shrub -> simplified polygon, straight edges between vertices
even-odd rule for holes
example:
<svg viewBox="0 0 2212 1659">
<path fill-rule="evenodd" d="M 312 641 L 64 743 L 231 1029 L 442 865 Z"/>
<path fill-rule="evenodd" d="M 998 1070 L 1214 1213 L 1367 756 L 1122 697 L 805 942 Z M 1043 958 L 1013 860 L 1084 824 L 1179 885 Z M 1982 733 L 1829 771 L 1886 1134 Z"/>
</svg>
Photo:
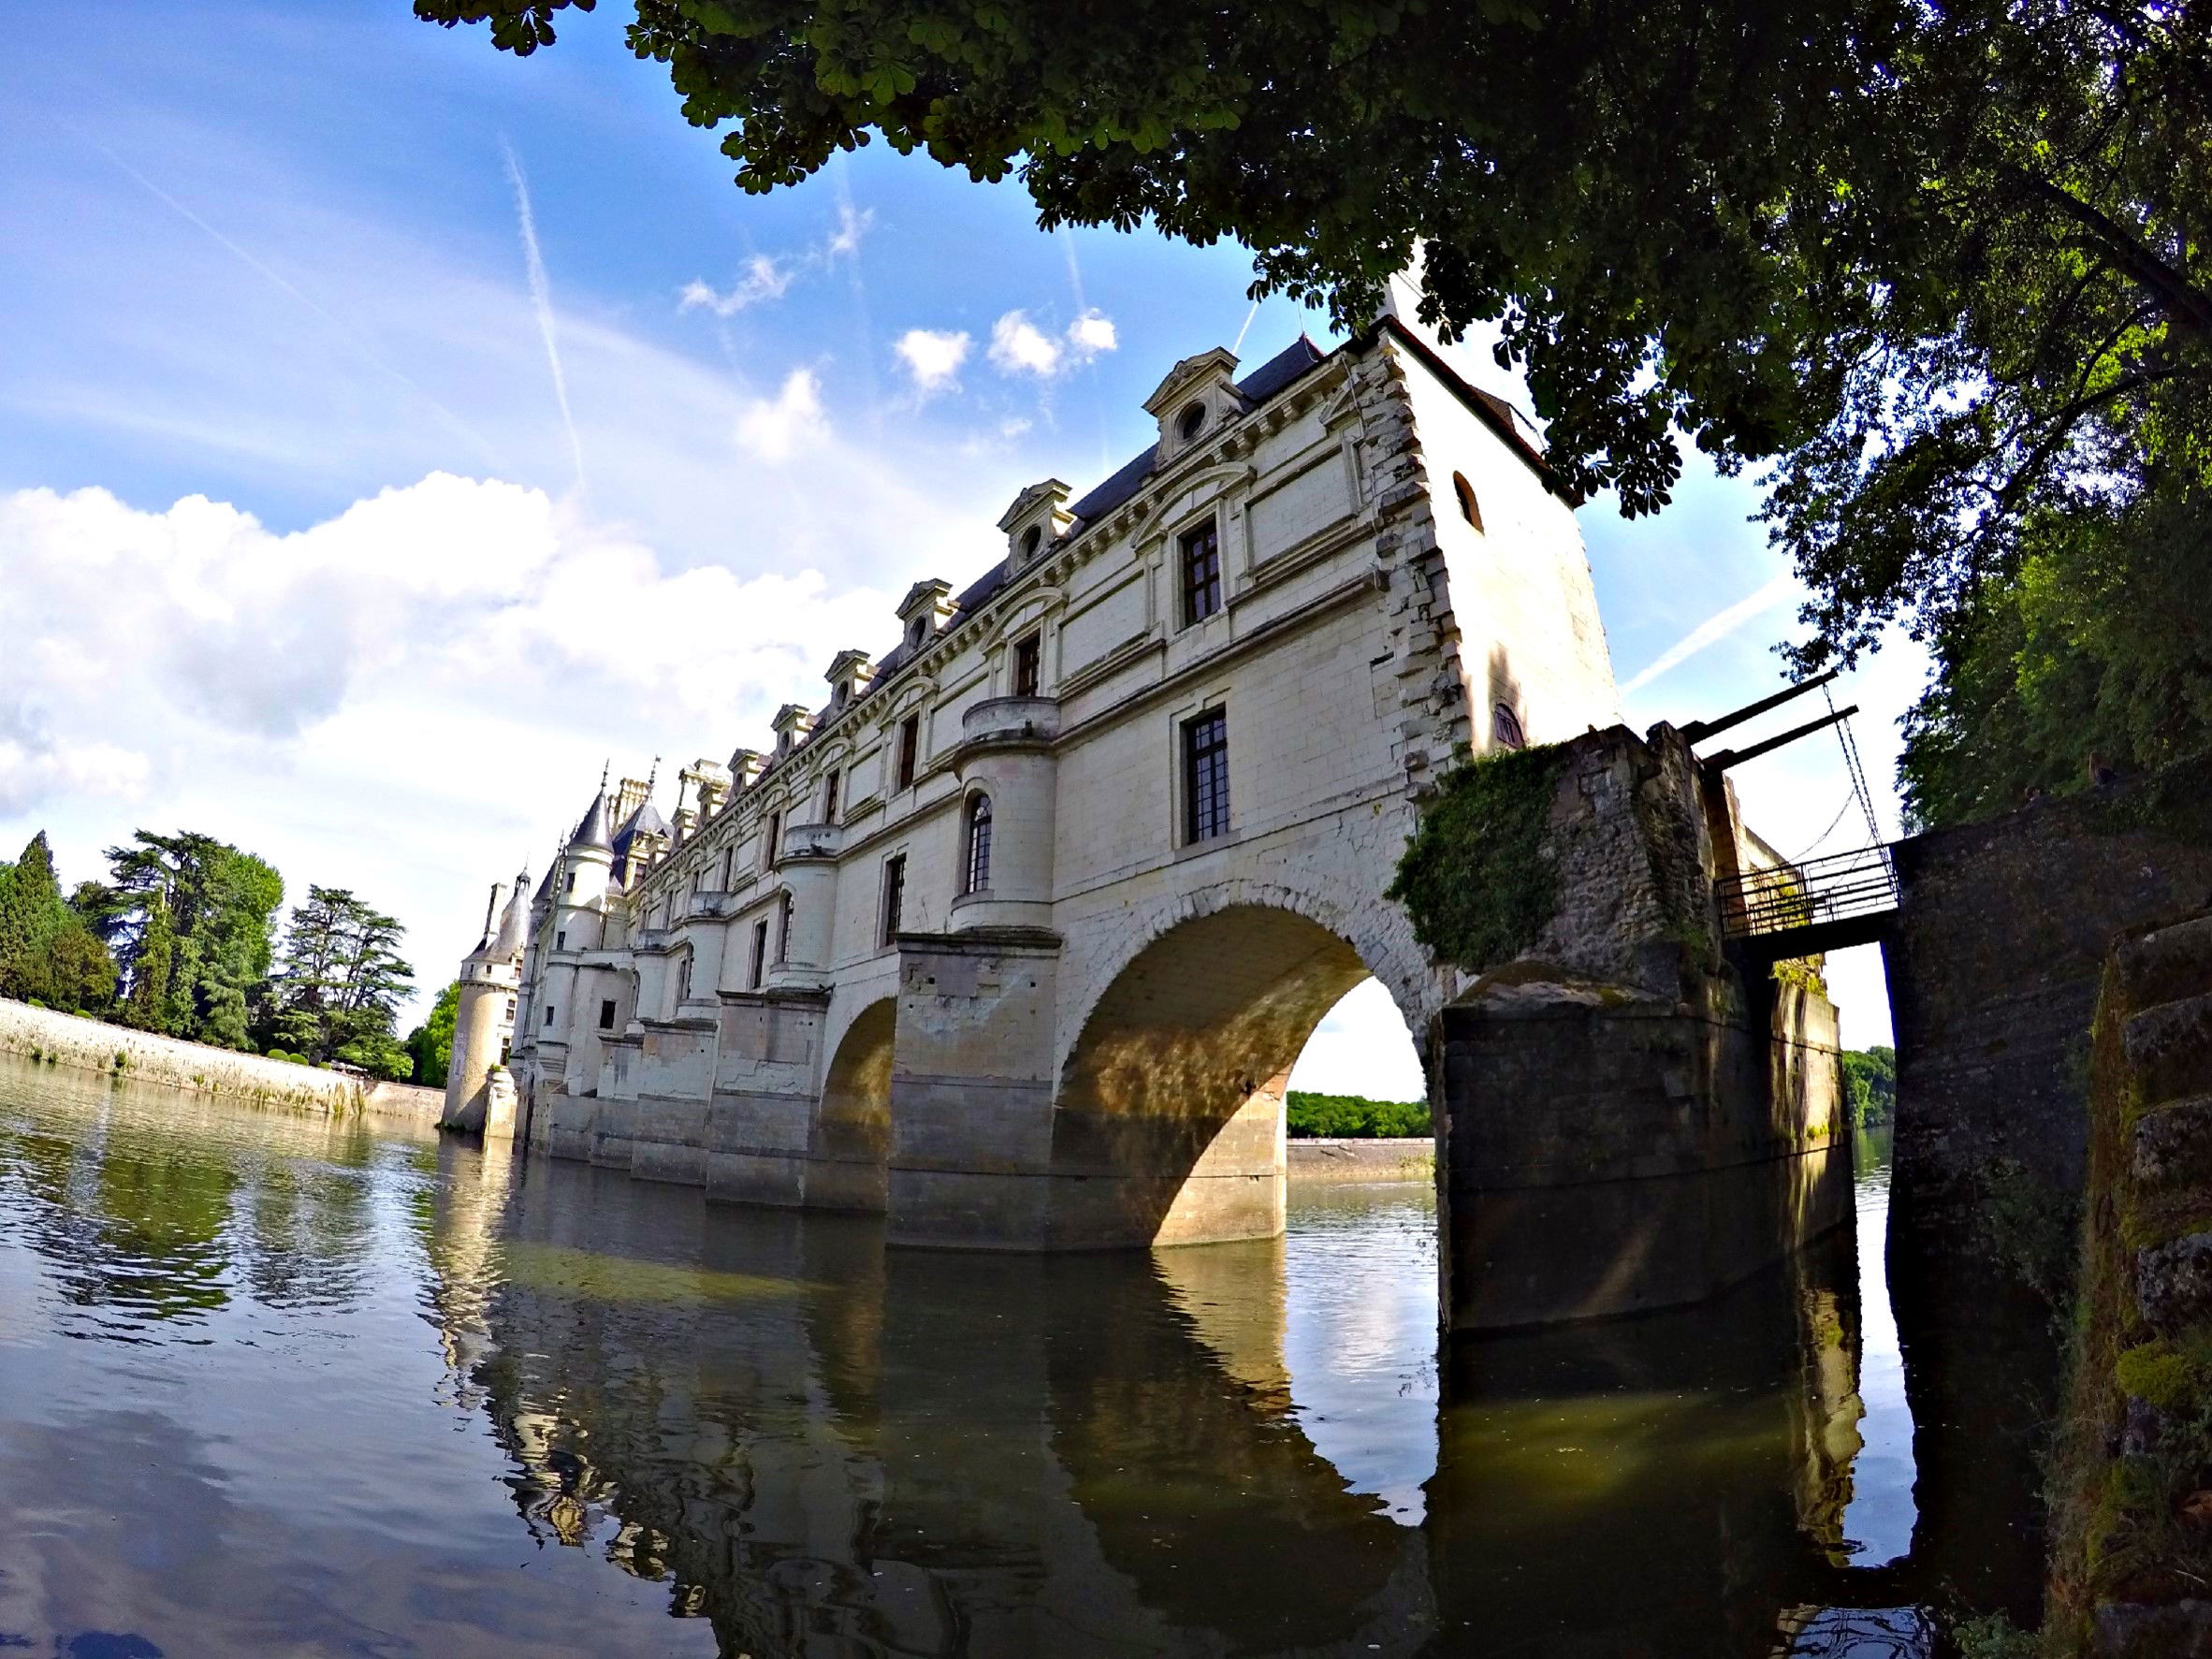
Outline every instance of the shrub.
<svg viewBox="0 0 2212 1659">
<path fill-rule="evenodd" d="M 1474 972 L 1509 961 L 1534 943 L 1557 909 L 1556 871 L 1539 852 L 1566 755 L 1561 745 L 1498 752 L 1455 768 L 1441 777 L 1436 795 L 1424 806 L 1417 832 L 1408 841 L 1386 896 L 1406 907 L 1419 942 L 1435 956 Z"/>
</svg>

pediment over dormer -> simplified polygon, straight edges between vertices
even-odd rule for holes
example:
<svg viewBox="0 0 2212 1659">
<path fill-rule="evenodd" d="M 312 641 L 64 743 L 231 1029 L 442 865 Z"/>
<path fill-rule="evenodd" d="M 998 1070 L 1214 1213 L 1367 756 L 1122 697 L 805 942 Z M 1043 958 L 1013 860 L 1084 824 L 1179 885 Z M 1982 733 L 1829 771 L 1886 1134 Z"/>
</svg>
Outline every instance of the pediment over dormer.
<svg viewBox="0 0 2212 1659">
<path fill-rule="evenodd" d="M 1065 504 L 1071 492 L 1070 486 L 1056 478 L 1048 478 L 1024 488 L 998 520 L 998 527 L 1008 537 L 1008 575 L 1019 572 L 1047 549 L 1074 522 Z"/>
<path fill-rule="evenodd" d="M 953 589 L 950 583 L 939 578 L 926 578 L 911 586 L 895 610 L 900 621 L 902 644 L 910 650 L 917 648 L 935 633 L 951 617 L 954 609 Z"/>
<path fill-rule="evenodd" d="M 1226 348 L 1217 347 L 1177 363 L 1143 404 L 1147 412 L 1155 415 L 1159 427 L 1159 458 L 1163 464 L 1186 450 L 1203 442 L 1222 426 L 1244 413 L 1244 403 L 1233 379 L 1239 359 Z"/>
</svg>

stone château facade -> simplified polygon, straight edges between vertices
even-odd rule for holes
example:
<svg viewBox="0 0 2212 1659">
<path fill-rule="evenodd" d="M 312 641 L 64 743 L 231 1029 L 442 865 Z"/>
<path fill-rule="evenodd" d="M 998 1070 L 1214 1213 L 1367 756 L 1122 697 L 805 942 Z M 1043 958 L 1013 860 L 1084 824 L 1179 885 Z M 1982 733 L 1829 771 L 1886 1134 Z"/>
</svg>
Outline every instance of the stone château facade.
<svg viewBox="0 0 2212 1659">
<path fill-rule="evenodd" d="M 536 1146 L 740 1201 L 885 1212 L 894 1241 L 1026 1247 L 1204 1240 L 1272 1233 L 1282 1227 L 1283 1092 L 1289 1069 L 1320 1017 L 1368 974 L 1383 980 L 1417 1037 L 1471 977 L 1432 962 L 1385 888 L 1433 780 L 1462 753 L 1571 737 L 1617 720 L 1614 680 L 1571 499 L 1510 407 L 1462 380 L 1417 329 L 1390 314 L 1332 352 L 1302 339 L 1249 372 L 1221 348 L 1177 362 L 1147 401 L 1157 441 L 1084 495 L 1051 478 L 1021 491 L 998 522 L 1004 552 L 967 588 L 918 580 L 899 605 L 890 651 L 843 650 L 826 666 L 827 700 L 780 708 L 771 747 L 686 768 L 668 821 L 634 780 L 597 795 L 530 901 L 512 1040 L 519 1134 Z M 465 982 L 455 1079 L 467 1086 L 500 1046 L 504 972 L 495 950 Z"/>
</svg>

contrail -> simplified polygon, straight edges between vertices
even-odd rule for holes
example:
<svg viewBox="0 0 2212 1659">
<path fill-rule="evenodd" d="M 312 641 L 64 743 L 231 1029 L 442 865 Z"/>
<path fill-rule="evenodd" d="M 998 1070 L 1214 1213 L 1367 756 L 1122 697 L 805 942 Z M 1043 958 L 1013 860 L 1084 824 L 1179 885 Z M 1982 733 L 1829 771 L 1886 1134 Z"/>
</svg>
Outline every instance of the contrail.
<svg viewBox="0 0 2212 1659">
<path fill-rule="evenodd" d="M 581 445 L 573 417 L 562 364 L 558 350 L 555 321 L 548 283 L 534 226 L 534 217 L 525 178 L 511 145 L 502 134 L 501 145 L 508 176 L 515 192 L 531 302 L 546 351 L 558 406 L 572 452 L 578 489 L 588 488 Z"/>
<path fill-rule="evenodd" d="M 1733 633 L 1757 616 L 1792 596 L 1797 590 L 1797 578 L 1791 575 L 1778 576 L 1743 600 L 1713 615 L 1664 651 L 1658 658 L 1618 689 L 1624 698 Z"/>
<path fill-rule="evenodd" d="M 1245 318 L 1230 348 L 1230 352 L 1233 357 L 1240 351 L 1244 338 L 1260 307 L 1260 301 L 1256 299 L 1252 302 Z"/>
<path fill-rule="evenodd" d="M 410 377 L 386 360 L 353 327 L 266 263 L 145 176 L 102 142 L 87 138 L 85 141 L 108 158 L 117 168 L 181 217 L 202 231 L 257 273 L 325 322 L 371 366 L 400 384 L 434 411 L 447 428 L 473 446 L 487 461 L 497 461 L 491 444 Z"/>
</svg>

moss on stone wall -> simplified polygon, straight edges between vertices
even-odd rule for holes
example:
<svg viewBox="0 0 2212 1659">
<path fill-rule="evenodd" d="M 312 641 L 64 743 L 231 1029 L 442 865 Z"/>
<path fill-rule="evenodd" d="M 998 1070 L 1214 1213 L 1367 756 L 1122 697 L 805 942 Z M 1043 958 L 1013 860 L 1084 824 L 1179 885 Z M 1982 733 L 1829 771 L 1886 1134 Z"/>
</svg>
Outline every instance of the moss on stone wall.
<svg viewBox="0 0 2212 1659">
<path fill-rule="evenodd" d="M 1558 908 L 1556 866 L 1538 855 L 1567 753 L 1565 746 L 1552 745 L 1492 754 L 1445 773 L 1406 848 L 1386 896 L 1406 907 L 1419 940 L 1435 957 L 1472 971 L 1510 960 L 1533 944 Z"/>
</svg>

